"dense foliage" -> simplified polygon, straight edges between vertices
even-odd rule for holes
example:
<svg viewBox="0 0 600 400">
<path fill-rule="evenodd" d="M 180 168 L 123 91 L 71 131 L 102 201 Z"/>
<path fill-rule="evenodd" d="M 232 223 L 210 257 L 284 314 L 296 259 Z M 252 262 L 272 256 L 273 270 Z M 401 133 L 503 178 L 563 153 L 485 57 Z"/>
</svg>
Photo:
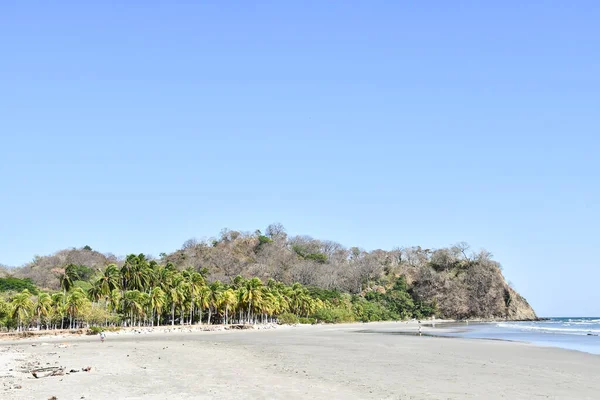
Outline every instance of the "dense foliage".
<svg viewBox="0 0 600 400">
<path fill-rule="evenodd" d="M 30 278 L 21 279 L 12 277 L 7 277 L 5 278 L 0 278 L 0 292 L 21 291 L 26 289 L 33 293 L 37 293 L 37 289 Z"/>
<path fill-rule="evenodd" d="M 398 248 L 390 251 L 376 250 L 368 252 L 355 247 L 346 248 L 335 242 L 318 240 L 305 236 L 288 237 L 281 224 L 272 224 L 265 232 L 245 233 L 223 229 L 219 237 L 201 241 L 190 239 L 172 254 L 161 253 L 159 258 L 141 255 L 130 255 L 123 259 L 97 252 L 90 247 L 60 251 L 50 256 L 38 257 L 24 267 L 0 270 L 10 282 L 30 282 L 26 287 L 10 285 L 0 305 L 2 326 L 11 328 L 35 326 L 53 328 L 93 325 L 98 326 L 212 323 L 252 323 L 277 320 L 281 321 L 322 322 L 393 320 L 434 315 L 452 318 L 535 318 L 535 314 L 523 298 L 506 284 L 499 264 L 484 250 L 473 254 L 465 243 L 448 248 L 432 250 L 415 247 Z M 38 295 L 32 283 L 43 289 Z"/>
<path fill-rule="evenodd" d="M 92 326 L 152 326 L 167 323 L 173 324 L 222 323 L 261 323 L 277 321 L 281 323 L 346 322 L 357 320 L 394 319 L 406 318 L 413 315 L 414 303 L 405 289 L 405 284 L 396 284 L 387 295 L 390 299 L 408 297 L 404 303 L 393 303 L 394 309 L 386 309 L 386 302 L 377 302 L 373 307 L 380 313 L 366 312 L 365 305 L 372 304 L 363 297 L 315 288 L 309 289 L 298 283 L 287 285 L 271 279 L 264 283 L 258 278 L 245 279 L 238 275 L 230 284 L 207 280 L 205 275 L 191 268 L 179 272 L 172 263 L 162 265 L 141 255 L 128 255 L 122 267 L 110 263 L 90 284 L 87 291 L 74 283 L 80 282 L 81 266 L 71 264 L 56 272 L 62 291 L 33 294 L 27 289 L 16 293 L 0 304 L 3 311 L 1 322 L 6 328 L 24 329 L 34 327 L 38 329 L 77 328 Z"/>
</svg>

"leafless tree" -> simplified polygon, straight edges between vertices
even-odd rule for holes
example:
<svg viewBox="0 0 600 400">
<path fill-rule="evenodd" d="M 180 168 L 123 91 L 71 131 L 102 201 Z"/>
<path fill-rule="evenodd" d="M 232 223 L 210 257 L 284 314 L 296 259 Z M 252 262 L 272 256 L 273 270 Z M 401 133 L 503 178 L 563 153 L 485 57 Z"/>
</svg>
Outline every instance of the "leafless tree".
<svg viewBox="0 0 600 400">
<path fill-rule="evenodd" d="M 452 247 L 453 250 L 459 252 L 463 255 L 464 260 L 469 261 L 471 260 L 471 257 L 466 253 L 470 250 L 470 246 L 468 243 L 464 242 L 459 242 Z"/>
<path fill-rule="evenodd" d="M 195 247 L 198 243 L 198 242 L 196 238 L 190 238 L 183 243 L 182 248 L 184 250 L 186 250 Z"/>
<path fill-rule="evenodd" d="M 282 240 L 282 241 L 286 240 L 287 236 L 286 230 L 285 229 L 281 223 L 271 223 L 266 229 L 265 234 L 270 238 L 275 241 Z"/>
</svg>

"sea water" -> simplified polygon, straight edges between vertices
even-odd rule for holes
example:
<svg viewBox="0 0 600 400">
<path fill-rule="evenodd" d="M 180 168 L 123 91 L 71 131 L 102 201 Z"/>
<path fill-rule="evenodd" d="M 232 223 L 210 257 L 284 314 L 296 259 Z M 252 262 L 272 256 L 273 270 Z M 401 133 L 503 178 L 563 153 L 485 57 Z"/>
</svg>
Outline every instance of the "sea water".
<svg viewBox="0 0 600 400">
<path fill-rule="evenodd" d="M 473 338 L 506 340 L 526 342 L 543 346 L 549 346 L 581 351 L 594 354 L 600 354 L 600 318 L 582 317 L 562 317 L 560 318 L 549 318 L 548 320 L 527 322 L 514 322 L 464 323 L 453 324 L 451 332 L 440 334 L 445 335 Z"/>
</svg>

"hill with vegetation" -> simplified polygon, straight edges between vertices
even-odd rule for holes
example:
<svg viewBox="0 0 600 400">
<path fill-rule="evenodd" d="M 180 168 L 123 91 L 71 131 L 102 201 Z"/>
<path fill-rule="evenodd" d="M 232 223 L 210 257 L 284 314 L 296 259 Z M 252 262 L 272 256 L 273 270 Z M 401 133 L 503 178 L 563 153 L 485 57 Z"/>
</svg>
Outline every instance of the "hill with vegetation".
<svg viewBox="0 0 600 400">
<path fill-rule="evenodd" d="M 141 254 L 119 258 L 111 254 L 103 254 L 88 247 L 63 250 L 49 256 L 36 256 L 32 262 L 21 267 L 0 269 L 0 325 L 5 329 L 78 327 L 96 325 L 124 326 L 165 324 L 287 322 L 329 322 L 395 320 L 435 316 L 456 319 L 536 319 L 535 313 L 524 298 L 509 286 L 502 275 L 501 268 L 488 251 L 471 252 L 468 245 L 461 243 L 451 247 L 433 250 L 413 247 L 368 251 L 355 247 L 347 248 L 336 242 L 317 240 L 307 236 L 288 236 L 281 224 L 272 224 L 263 232 L 246 233 L 224 229 L 218 237 L 205 240 L 188 240 L 179 250 L 154 257 Z"/>
</svg>

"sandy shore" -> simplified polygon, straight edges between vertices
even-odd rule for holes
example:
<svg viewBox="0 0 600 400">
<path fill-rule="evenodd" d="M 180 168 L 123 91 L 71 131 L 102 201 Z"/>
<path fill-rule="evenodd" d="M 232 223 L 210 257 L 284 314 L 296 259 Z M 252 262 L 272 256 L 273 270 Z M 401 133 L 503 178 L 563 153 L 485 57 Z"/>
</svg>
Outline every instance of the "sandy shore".
<svg viewBox="0 0 600 400">
<path fill-rule="evenodd" d="M 537 347 L 521 343 L 361 332 L 366 330 L 393 331 L 399 329 L 416 331 L 416 324 L 394 323 L 285 327 L 277 329 L 204 332 L 182 332 L 138 334 L 108 334 L 106 342 L 101 344 L 98 337 L 39 338 L 0 343 L 0 399 L 47 399 L 54 395 L 58 400 L 73 399 L 408 399 L 527 399 L 538 398 L 561 399 L 597 399 L 600 392 L 600 356 L 552 348 Z M 61 366 L 78 371 L 67 375 L 36 379 L 26 370 L 46 366 Z M 88 366 L 93 368 L 88 372 L 80 370 Z"/>
</svg>

